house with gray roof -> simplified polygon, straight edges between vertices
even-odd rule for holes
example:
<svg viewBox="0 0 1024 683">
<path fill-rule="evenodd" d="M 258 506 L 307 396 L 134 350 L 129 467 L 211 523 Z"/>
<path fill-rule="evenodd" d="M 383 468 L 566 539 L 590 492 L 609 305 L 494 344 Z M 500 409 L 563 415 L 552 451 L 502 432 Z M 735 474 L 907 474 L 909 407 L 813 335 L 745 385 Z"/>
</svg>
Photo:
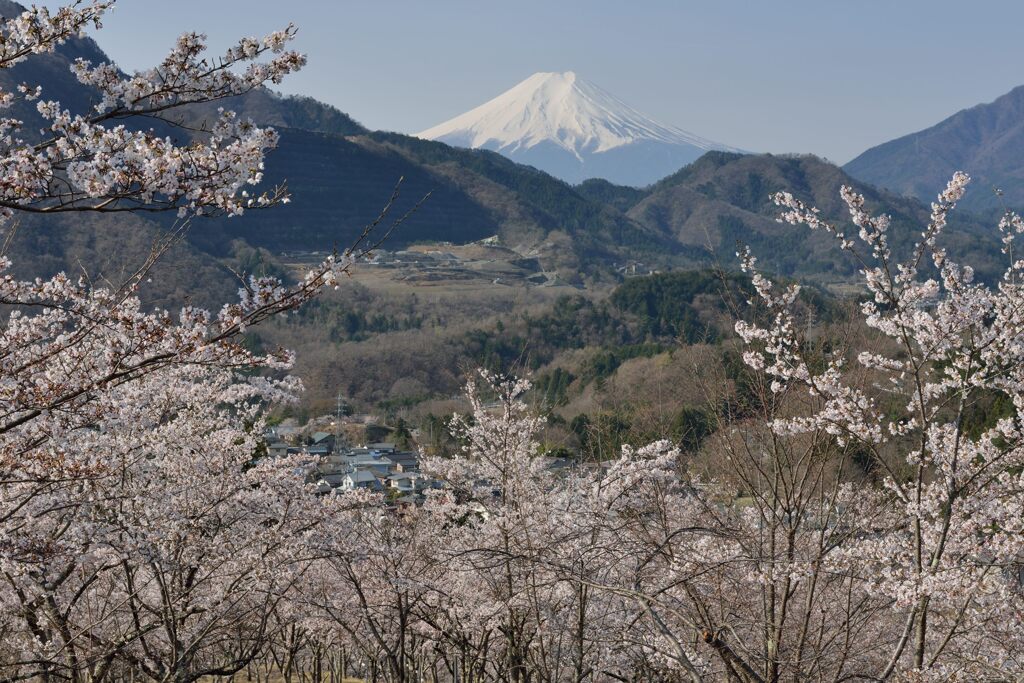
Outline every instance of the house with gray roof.
<svg viewBox="0 0 1024 683">
<path fill-rule="evenodd" d="M 383 486 L 381 482 L 373 472 L 367 471 L 353 471 L 342 476 L 340 488 L 347 490 L 353 490 L 359 488 L 364 488 L 376 491 L 382 490 Z"/>
</svg>

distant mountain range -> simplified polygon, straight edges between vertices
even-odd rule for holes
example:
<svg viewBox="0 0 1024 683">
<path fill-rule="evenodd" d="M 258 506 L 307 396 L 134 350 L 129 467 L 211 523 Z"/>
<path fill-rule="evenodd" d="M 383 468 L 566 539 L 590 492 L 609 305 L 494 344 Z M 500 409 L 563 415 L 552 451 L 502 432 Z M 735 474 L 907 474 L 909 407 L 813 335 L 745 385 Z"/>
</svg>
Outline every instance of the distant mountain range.
<svg viewBox="0 0 1024 683">
<path fill-rule="evenodd" d="M 648 185 L 691 162 L 708 150 L 740 151 L 673 127 L 662 125 L 632 108 L 594 84 L 569 71 L 561 73 L 536 73 L 495 98 L 461 115 L 417 134 L 421 138 L 440 141 L 455 146 L 496 151 L 517 162 L 532 165 L 572 184 L 591 178 L 601 178 L 617 184 L 640 187 Z"/>
<path fill-rule="evenodd" d="M 696 162 L 673 160 L 662 179 L 642 189 L 597 178 L 575 185 L 486 149 L 468 149 L 406 135 L 370 131 L 339 110 L 309 98 L 282 97 L 264 89 L 218 103 L 280 130 L 281 142 L 267 159 L 267 182 L 286 181 L 295 199 L 290 205 L 247 213 L 243 218 L 206 218 L 195 221 L 186 243 L 167 260 L 148 294 L 149 300 L 169 305 L 187 298 L 202 304 L 221 300 L 238 286 L 224 264 L 237 268 L 260 258 L 259 248 L 271 253 L 323 251 L 348 245 L 379 212 L 400 178 L 405 178 L 392 215 L 401 216 L 429 191 L 431 197 L 390 239 L 386 248 L 396 249 L 413 242 L 471 242 L 496 235 L 502 243 L 572 281 L 615 279 L 614 266 L 633 261 L 658 269 L 700 266 L 716 261 L 731 269 L 737 240 L 752 244 L 765 266 L 791 276 L 829 281 L 851 279 L 854 269 L 826 237 L 775 222 L 768 195 L 783 188 L 820 207 L 831 220 L 847 220 L 837 198 L 840 184 L 854 184 L 867 194 L 872 209 L 894 213 L 894 240 L 908 242 L 928 212 L 923 204 L 855 182 L 841 170 L 814 157 L 751 155 L 702 149 L 714 144 L 651 122 L 565 74 L 540 79 L 547 87 L 572 89 L 571 101 L 588 94 L 595 111 L 618 111 L 617 128 L 580 122 L 580 137 L 564 139 L 593 150 L 595 156 L 624 152 L 639 140 L 690 148 Z M 173 217 L 103 216 L 26 219 L 13 244 L 14 261 L 24 274 L 40 275 L 61 269 L 78 273 L 82 263 L 91 265 L 90 277 L 112 276 L 141 262 L 158 232 L 169 225 Z M 75 110 L 86 110 L 97 95 L 71 78 L 70 61 L 80 55 L 97 62 L 107 58 L 91 39 L 74 39 L 51 54 L 37 56 L 0 75 L 0 86 L 8 88 L 22 82 L 45 84 L 47 94 Z M 968 217 L 962 217 L 952 245 L 985 261 L 996 251 L 993 236 Z M 189 125 L 214 117 L 213 105 L 183 111 Z M 565 130 L 549 110 L 539 125 Z M 33 111 L 17 112 L 31 130 Z M 149 128 L 153 121 L 126 121 L 127 125 Z M 160 134 L 189 135 L 180 129 L 166 129 Z M 0 13 L 13 5 L 0 0 Z"/>
<path fill-rule="evenodd" d="M 925 130 L 907 135 L 870 149 L 845 165 L 844 169 L 854 177 L 892 191 L 930 201 L 942 190 L 954 171 L 963 169 L 975 180 L 961 204 L 965 208 L 975 210 L 995 209 L 1004 205 L 1017 208 L 1024 208 L 1024 85 L 986 104 L 980 104 L 961 111 Z M 995 189 L 1001 190 L 1002 196 L 997 196 Z"/>
</svg>

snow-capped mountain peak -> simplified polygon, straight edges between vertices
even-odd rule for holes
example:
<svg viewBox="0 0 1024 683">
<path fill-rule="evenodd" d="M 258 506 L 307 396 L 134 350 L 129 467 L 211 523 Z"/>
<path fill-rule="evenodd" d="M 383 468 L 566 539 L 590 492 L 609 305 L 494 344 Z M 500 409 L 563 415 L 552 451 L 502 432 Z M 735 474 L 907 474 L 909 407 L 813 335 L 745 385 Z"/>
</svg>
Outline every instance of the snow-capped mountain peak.
<svg viewBox="0 0 1024 683">
<path fill-rule="evenodd" d="M 706 151 L 713 149 L 733 149 L 676 128 L 658 123 L 572 71 L 536 73 L 497 97 L 463 114 L 417 134 L 421 138 L 437 140 L 458 146 L 492 149 L 516 160 L 532 164 L 570 181 L 597 176 L 632 184 L 646 184 L 676 170 Z M 651 171 L 619 169 L 618 178 L 608 177 L 609 173 L 592 172 L 587 166 L 602 167 L 602 163 L 587 163 L 615 150 L 623 152 L 626 148 L 643 149 Z M 575 164 L 565 157 L 571 155 Z"/>
</svg>

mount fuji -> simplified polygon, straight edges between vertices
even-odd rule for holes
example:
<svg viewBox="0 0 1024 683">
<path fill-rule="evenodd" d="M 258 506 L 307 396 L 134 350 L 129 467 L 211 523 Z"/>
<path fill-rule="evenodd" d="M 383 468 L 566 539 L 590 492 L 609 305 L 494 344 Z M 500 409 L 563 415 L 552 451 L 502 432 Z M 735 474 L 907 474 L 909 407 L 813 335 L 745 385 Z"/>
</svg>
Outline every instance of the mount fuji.
<svg viewBox="0 0 1024 683">
<path fill-rule="evenodd" d="M 499 96 L 465 113 L 417 134 L 421 138 L 440 141 L 455 146 L 493 150 L 519 163 L 531 165 L 571 183 L 578 183 L 589 178 L 602 178 L 620 185 L 646 186 L 678 170 L 709 150 L 742 151 L 654 121 L 592 83 L 570 71 L 559 73 L 536 73 Z"/>
</svg>

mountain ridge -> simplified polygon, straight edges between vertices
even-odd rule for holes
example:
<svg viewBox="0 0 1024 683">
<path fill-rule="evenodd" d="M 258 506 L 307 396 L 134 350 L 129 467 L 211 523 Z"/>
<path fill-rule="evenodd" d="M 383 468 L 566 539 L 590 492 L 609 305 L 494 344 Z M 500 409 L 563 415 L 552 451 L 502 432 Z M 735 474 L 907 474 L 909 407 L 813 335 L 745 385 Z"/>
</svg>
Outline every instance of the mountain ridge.
<svg viewBox="0 0 1024 683">
<path fill-rule="evenodd" d="M 929 208 L 915 198 L 898 196 L 852 178 L 844 170 L 814 155 L 744 155 L 711 151 L 692 164 L 652 186 L 649 192 L 625 211 L 627 216 L 686 247 L 704 249 L 706 262 L 734 263 L 737 242 L 750 246 L 765 269 L 785 276 L 829 282 L 857 279 L 858 263 L 841 252 L 830 234 L 778 222 L 779 208 L 770 200 L 773 193 L 785 190 L 821 211 L 821 217 L 838 225 L 850 225 L 849 212 L 839 196 L 840 187 L 846 184 L 865 196 L 869 213 L 888 213 L 891 218 L 890 239 L 897 258 L 907 255 L 929 218 Z M 997 261 L 999 252 L 998 235 L 994 227 L 959 209 L 950 214 L 950 226 L 941 240 L 952 256 L 972 265 L 985 278 L 997 277 L 1002 268 Z"/>
<path fill-rule="evenodd" d="M 998 209 L 1005 205 L 1019 208 L 1024 207 L 1024 165 L 1020 160 L 1024 154 L 1024 86 L 1019 86 L 990 102 L 978 104 L 959 111 L 928 128 L 902 136 L 868 149 L 844 166 L 845 170 L 860 180 L 929 202 L 942 190 L 955 171 L 964 170 L 973 177 L 973 191 L 961 201 L 964 208 L 977 211 Z"/>
</svg>

